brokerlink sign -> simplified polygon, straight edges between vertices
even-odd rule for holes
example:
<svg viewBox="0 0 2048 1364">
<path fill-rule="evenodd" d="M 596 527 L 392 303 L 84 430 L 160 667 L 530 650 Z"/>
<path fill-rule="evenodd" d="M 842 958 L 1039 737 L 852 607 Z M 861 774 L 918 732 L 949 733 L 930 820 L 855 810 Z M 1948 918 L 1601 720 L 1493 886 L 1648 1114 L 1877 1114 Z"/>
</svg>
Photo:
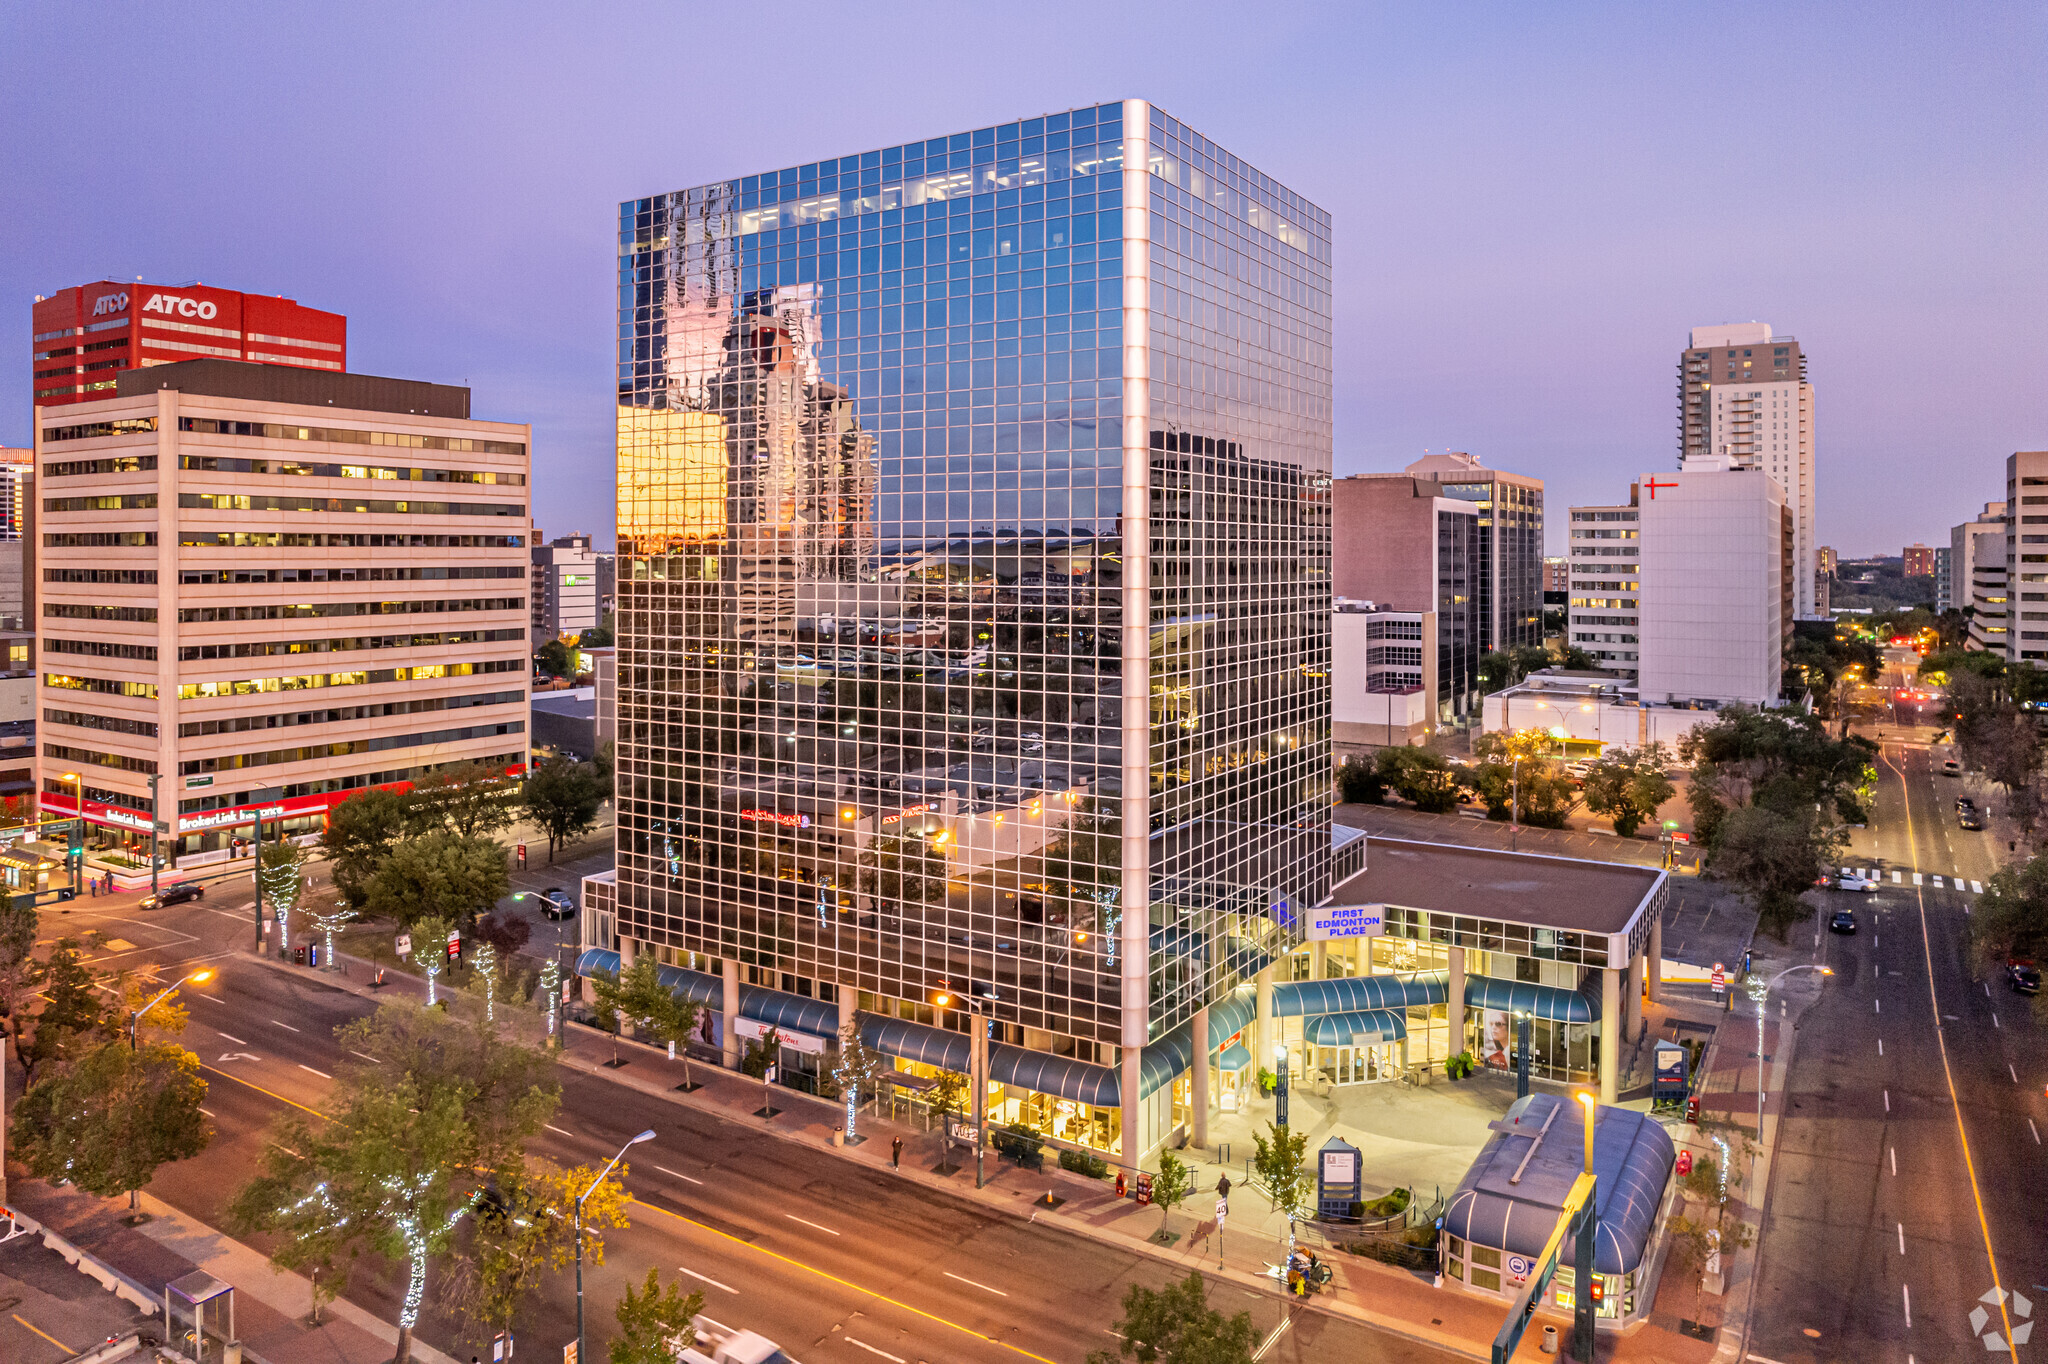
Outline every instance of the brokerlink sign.
<svg viewBox="0 0 2048 1364">
<path fill-rule="evenodd" d="M 1379 904 L 1340 906 L 1321 906 L 1311 911 L 1306 941 L 1320 941 L 1382 935 L 1384 905 Z"/>
</svg>

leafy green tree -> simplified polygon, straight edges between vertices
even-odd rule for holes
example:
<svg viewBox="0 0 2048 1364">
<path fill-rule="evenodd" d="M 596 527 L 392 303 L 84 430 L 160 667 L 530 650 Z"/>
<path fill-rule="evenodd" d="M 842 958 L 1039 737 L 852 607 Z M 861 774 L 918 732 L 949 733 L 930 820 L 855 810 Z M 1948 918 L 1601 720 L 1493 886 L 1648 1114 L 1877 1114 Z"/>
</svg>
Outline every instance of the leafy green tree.
<svg viewBox="0 0 2048 1364">
<path fill-rule="evenodd" d="M 1388 783 L 1375 761 L 1369 757 L 1354 755 L 1346 758 L 1338 770 L 1337 782 L 1340 798 L 1345 803 L 1382 805 Z"/>
<path fill-rule="evenodd" d="M 1295 1242 L 1295 1223 L 1312 1213 L 1312 1179 L 1306 1156 L 1307 1133 L 1293 1134 L 1285 1124 L 1269 1123 L 1269 1135 L 1255 1133 L 1254 1184 L 1266 1194 L 1273 1208 L 1287 1219 L 1289 1258 L 1293 1254 Z"/>
<path fill-rule="evenodd" d="M 1449 813 L 1457 808 L 1464 794 L 1464 788 L 1459 774 L 1444 757 L 1430 750 L 1416 747 L 1391 747 L 1380 751 L 1377 762 L 1381 774 L 1395 793 L 1427 813 Z"/>
<path fill-rule="evenodd" d="M 1521 822 L 1537 827 L 1562 828 L 1577 799 L 1574 783 L 1559 764 L 1542 754 L 1553 742 L 1539 731 L 1526 730 L 1513 734 L 1485 734 L 1473 743 L 1473 752 L 1479 760 L 1467 773 L 1468 787 L 1486 806 L 1491 821 L 1513 818 L 1518 805 Z"/>
<path fill-rule="evenodd" d="M 128 1194 L 131 1208 L 160 1165 L 199 1154 L 211 1136 L 200 1106 L 208 1091 L 197 1056 L 174 1043 L 155 1041 L 132 1051 L 125 1038 L 103 1036 L 91 1049 L 48 1070 L 27 1090 L 13 1118 L 13 1153 L 36 1177 L 54 1182 L 67 1181 L 100 1197 Z"/>
<path fill-rule="evenodd" d="M 654 1042 L 681 1046 L 696 1029 L 702 1008 L 699 1003 L 680 997 L 659 979 L 659 965 L 653 957 L 642 954 L 622 972 L 596 971 L 590 977 L 594 999 L 593 1016 L 613 1037 L 613 1063 L 617 1064 L 617 1039 L 627 1022 L 647 1033 Z"/>
<path fill-rule="evenodd" d="M 474 762 L 455 765 L 419 780 L 409 793 L 409 825 L 416 834 L 441 829 L 461 839 L 481 839 L 509 828 L 518 809 L 519 784 L 507 777 L 501 767 Z"/>
<path fill-rule="evenodd" d="M 768 1068 L 775 1063 L 779 1054 L 781 1042 L 779 1031 L 771 1027 L 768 1033 L 759 1038 L 748 1041 L 740 1061 L 740 1070 L 749 1077 L 758 1080 L 765 1080 Z"/>
<path fill-rule="evenodd" d="M 620 1331 L 609 1344 L 609 1364 L 673 1364 L 681 1349 L 693 1345 L 695 1337 L 693 1321 L 704 1305 L 701 1289 L 685 1293 L 677 1282 L 661 1285 L 658 1268 L 651 1268 L 638 1292 L 630 1283 L 615 1309 Z"/>
<path fill-rule="evenodd" d="M 1654 742 L 1639 749 L 1614 751 L 1589 764 L 1585 774 L 1584 798 L 1588 811 L 1611 819 L 1615 833 L 1628 838 L 1676 794 L 1676 787 L 1664 773 L 1672 757 L 1661 743 Z"/>
<path fill-rule="evenodd" d="M 397 844 L 380 862 L 365 887 L 364 908 L 408 927 L 427 917 L 446 919 L 465 929 L 510 891 L 504 847 L 494 841 L 438 831 Z"/>
<path fill-rule="evenodd" d="M 596 1266 L 604 1264 L 605 1231 L 626 1228 L 631 1200 L 617 1167 L 598 1182 L 600 1170 L 586 1165 L 567 1170 L 543 1158 L 529 1157 L 524 1165 L 503 1176 L 478 1203 L 469 1238 L 458 1248 L 447 1288 L 439 1295 L 453 1316 L 480 1325 L 485 1333 L 511 1329 L 521 1306 L 540 1287 L 545 1275 L 563 1271 L 575 1258 L 574 1203 L 588 1189 L 582 1212 L 586 1259 Z"/>
<path fill-rule="evenodd" d="M 612 613 L 607 613 L 599 625 L 584 630 L 579 634 L 578 647 L 585 650 L 610 648 L 615 647 L 615 638 Z"/>
<path fill-rule="evenodd" d="M 35 974 L 32 982 L 45 1001 L 34 1015 L 25 1046 L 18 1031 L 16 1054 L 23 1068 L 25 1086 L 33 1087 L 49 1064 L 81 1056 L 102 1041 L 119 1037 L 124 1020 L 115 1018 L 105 1007 L 102 976 L 82 961 L 77 939 L 63 938 L 54 945 L 45 964 Z"/>
<path fill-rule="evenodd" d="M 592 830 L 610 790 L 593 765 L 556 758 L 543 759 L 529 771 L 522 798 L 528 815 L 548 838 L 550 864 L 561 844 Z"/>
<path fill-rule="evenodd" d="M 970 1083 L 969 1077 L 960 1073 L 942 1070 L 933 1077 L 933 1083 L 926 1091 L 926 1100 L 932 1109 L 942 1114 L 963 1113 Z"/>
<path fill-rule="evenodd" d="M 352 795 L 331 809 L 320 843 L 331 865 L 334 884 L 353 908 L 360 909 L 366 904 L 368 882 L 385 857 L 407 832 L 411 809 L 409 800 L 403 794 L 374 787 Z"/>
<path fill-rule="evenodd" d="M 893 1066 L 879 1053 L 868 1046 L 861 1037 L 857 1014 L 841 1027 L 839 1035 L 839 1056 L 832 1077 L 841 1095 L 853 1094 L 857 1112 L 859 1106 L 878 1097 L 886 1077 L 893 1073 Z M 854 1135 L 849 1127 L 848 1136 Z"/>
<path fill-rule="evenodd" d="M 1120 1341 L 1115 1354 L 1105 1350 L 1090 1352 L 1088 1364 L 1112 1364 L 1121 1359 L 1135 1359 L 1140 1364 L 1251 1364 L 1260 1336 L 1248 1310 L 1228 1317 L 1208 1305 L 1204 1280 L 1198 1271 L 1190 1271 L 1186 1279 L 1155 1291 L 1134 1283 L 1127 1288 L 1123 1301 L 1123 1316 L 1116 1331 Z"/>
<path fill-rule="evenodd" d="M 511 1185 L 524 1171 L 524 1148 L 555 1110 L 560 1095 L 548 1059 L 506 1039 L 479 1018 L 470 1024 L 403 1000 L 387 1000 L 376 1013 L 337 1030 L 344 1055 L 375 1058 L 341 1065 L 331 1097 L 332 1122 L 297 1113 L 279 1122 L 265 1156 L 264 1171 L 238 1194 L 229 1207 L 228 1224 L 240 1234 L 263 1232 L 275 1238 L 270 1262 L 282 1270 L 316 1269 L 323 1292 L 340 1294 L 365 1250 L 407 1267 L 407 1284 L 398 1317 L 396 1364 L 407 1364 L 430 1264 L 447 1253 L 459 1222 L 476 1206 L 483 1184 Z"/>
<path fill-rule="evenodd" d="M 1783 941 L 1788 927 L 1802 916 L 1805 907 L 1800 897 L 1828 872 L 1845 840 L 1839 832 L 1822 828 L 1810 810 L 1787 812 L 1754 805 L 1731 810 L 1721 824 L 1713 858 L 1713 869 L 1734 884 L 1757 909 L 1761 924 L 1774 936 Z"/>
<path fill-rule="evenodd" d="M 1490 694 L 1516 684 L 1531 672 L 1553 667 L 1553 660 L 1548 649 L 1538 646 L 1520 645 L 1504 651 L 1490 651 L 1482 656 L 1478 665 L 1481 694 Z"/>
<path fill-rule="evenodd" d="M 2034 857 L 2022 864 L 2001 869 L 1986 882 L 1985 892 L 1978 898 L 1968 924 L 1971 945 L 1979 966 L 1987 973 L 1996 972 L 2012 959 L 2039 961 L 2048 958 L 2048 857 Z"/>
<path fill-rule="evenodd" d="M 572 649 L 561 639 L 550 639 L 535 653 L 536 670 L 556 678 L 570 678 L 574 671 L 574 659 Z"/>
<path fill-rule="evenodd" d="M 1162 1211 L 1160 1234 L 1164 1233 L 1170 1213 L 1192 1192 L 1193 1172 L 1188 1165 L 1171 1152 L 1161 1152 L 1160 1168 L 1153 1181 L 1152 1200 Z"/>
</svg>

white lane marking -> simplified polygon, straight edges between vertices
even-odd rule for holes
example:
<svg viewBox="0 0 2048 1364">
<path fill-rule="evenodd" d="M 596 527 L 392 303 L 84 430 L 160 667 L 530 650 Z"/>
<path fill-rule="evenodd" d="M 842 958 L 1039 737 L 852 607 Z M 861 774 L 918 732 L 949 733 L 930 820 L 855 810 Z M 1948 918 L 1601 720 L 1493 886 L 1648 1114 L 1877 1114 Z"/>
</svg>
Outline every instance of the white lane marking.
<svg viewBox="0 0 2048 1364">
<path fill-rule="evenodd" d="M 1988 982 L 1984 982 L 1983 987 L 1987 998 L 1991 997 L 1991 993 L 1989 989 Z"/>
<path fill-rule="evenodd" d="M 1874 1012 L 1881 1013 L 1881 1000 L 1873 999 Z"/>
<path fill-rule="evenodd" d="M 1981 894 L 1983 889 L 1981 881 L 1972 880 L 1970 883 L 1972 893 Z"/>
<path fill-rule="evenodd" d="M 1880 1038 L 1877 1042 L 1878 1052 L 1881 1058 L 1884 1055 L 1882 1039 Z"/>
<path fill-rule="evenodd" d="M 323 1078 L 332 1079 L 332 1076 L 325 1072 L 313 1068 L 300 1062 L 298 1068 L 307 1071 Z"/>
<path fill-rule="evenodd" d="M 561 1135 L 573 1137 L 575 1134 L 550 1124 L 544 1124 L 547 1130 L 555 1132 Z"/>
<path fill-rule="evenodd" d="M 738 1290 L 728 1285 L 692 1270 L 684 1266 L 678 1266 L 678 1270 L 682 1273 L 726 1292 L 737 1295 Z"/>
<path fill-rule="evenodd" d="M 1895 1178 L 1897 1174 L 1896 1153 L 1895 1146 L 1889 1149 L 1891 1172 Z"/>
<path fill-rule="evenodd" d="M 275 1025 L 296 1033 L 302 1031 L 291 1025 L 285 1024 L 277 1020 L 270 1020 Z"/>
<path fill-rule="evenodd" d="M 1899 1251 L 1902 1257 L 1906 1253 L 1903 1233 L 1903 1224 L 1898 1222 L 1897 1227 Z"/>
<path fill-rule="evenodd" d="M 2009 1061 L 2008 1066 L 2009 1072 L 2011 1076 L 2014 1084 L 2018 1083 L 2016 1072 L 2013 1066 Z"/>
<path fill-rule="evenodd" d="M 893 1361 L 893 1364 L 907 1364 L 903 1358 L 889 1353 L 847 1335 L 844 1339 L 846 1343 L 887 1360 Z"/>
<path fill-rule="evenodd" d="M 224 1032 L 219 1032 L 218 1035 L 235 1044 L 244 1046 L 248 1045 L 244 1040 Z"/>
<path fill-rule="evenodd" d="M 1897 870 L 1893 870 L 1892 875 L 1893 884 L 1900 884 L 1902 880 L 1901 872 Z"/>
<path fill-rule="evenodd" d="M 836 1236 L 842 1235 L 841 1233 L 831 1228 L 807 1220 L 792 1214 L 785 1214 L 786 1218 L 817 1230 Z"/>
<path fill-rule="evenodd" d="M 693 1184 L 702 1185 L 704 1181 L 680 1173 L 655 1164 L 652 1168 L 660 1172 Z"/>
<path fill-rule="evenodd" d="M 377 1064 L 381 1064 L 378 1058 L 369 1055 L 353 1049 L 349 1049 L 352 1054 L 360 1058 Z"/>
<path fill-rule="evenodd" d="M 2028 1119 L 2030 1130 L 2037 1144 L 2042 1144 L 2040 1135 L 2033 1119 Z"/>
<path fill-rule="evenodd" d="M 974 1287 L 982 1289 L 1000 1296 L 1010 1296 L 1005 1292 L 962 1277 L 954 1274 L 949 1271 L 944 1271 L 944 1276 Z"/>
<path fill-rule="evenodd" d="M 703 1321 L 717 1330 L 729 1335 L 735 1333 L 733 1328 L 699 1311 L 692 1321 Z"/>
<path fill-rule="evenodd" d="M 1888 1114 L 1891 1110 L 1889 1100 L 1889 1094 L 1888 1089 L 1883 1090 L 1885 1110 Z"/>
<path fill-rule="evenodd" d="M 1992 1015 L 1995 1029 L 2002 1029 L 1998 1017 L 1997 1013 L 1993 1010 Z"/>
<path fill-rule="evenodd" d="M 1291 1324 L 1292 1318 L 1283 1318 L 1254 1354 L 1252 1358 L 1255 1362 L 1264 1358 Z"/>
<path fill-rule="evenodd" d="M 202 1106 L 199 1111 L 206 1116 L 211 1117 L 217 1116 L 209 1110 L 205 1110 Z"/>
<path fill-rule="evenodd" d="M 1905 1324 L 1909 1330 L 1911 1327 L 1910 1287 L 1902 1284 L 1902 1291 L 1905 1314 Z"/>
</svg>

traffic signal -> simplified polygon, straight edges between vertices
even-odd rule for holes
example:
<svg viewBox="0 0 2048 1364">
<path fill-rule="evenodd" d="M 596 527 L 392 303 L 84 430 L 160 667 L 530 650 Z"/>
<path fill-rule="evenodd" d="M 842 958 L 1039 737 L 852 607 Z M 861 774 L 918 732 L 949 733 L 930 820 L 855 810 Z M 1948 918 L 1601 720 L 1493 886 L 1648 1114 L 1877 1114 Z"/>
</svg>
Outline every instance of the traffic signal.
<svg viewBox="0 0 2048 1364">
<path fill-rule="evenodd" d="M 1699 1122 L 1700 1101 L 1697 1095 L 1687 1097 L 1685 1111 L 1685 1119 L 1687 1123 L 1697 1126 Z"/>
<path fill-rule="evenodd" d="M 1590 1280 L 1590 1294 L 1592 1303 L 1597 1307 L 1604 1299 L 1604 1277 L 1596 1274 Z"/>
</svg>

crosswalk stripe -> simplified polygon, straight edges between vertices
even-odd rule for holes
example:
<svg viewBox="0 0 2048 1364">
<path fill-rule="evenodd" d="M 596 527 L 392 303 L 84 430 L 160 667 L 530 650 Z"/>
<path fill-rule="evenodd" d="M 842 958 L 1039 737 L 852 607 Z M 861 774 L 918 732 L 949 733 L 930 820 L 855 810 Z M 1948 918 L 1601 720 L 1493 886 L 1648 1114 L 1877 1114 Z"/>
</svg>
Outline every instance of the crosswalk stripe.
<svg viewBox="0 0 2048 1364">
<path fill-rule="evenodd" d="M 1902 879 L 1901 872 L 1897 870 L 1893 870 L 1892 877 L 1894 884 L 1900 884 Z"/>
<path fill-rule="evenodd" d="M 1924 882 L 1923 874 L 1917 871 L 1913 873 L 1912 882 L 1914 886 L 1922 886 Z"/>
<path fill-rule="evenodd" d="M 1944 888 L 1944 882 L 1943 877 L 1939 875 L 1932 876 L 1932 884 L 1934 888 Z"/>
<path fill-rule="evenodd" d="M 1972 893 L 1976 893 L 1981 894 L 1983 889 L 1981 882 L 1973 880 L 1970 883 Z"/>
</svg>

